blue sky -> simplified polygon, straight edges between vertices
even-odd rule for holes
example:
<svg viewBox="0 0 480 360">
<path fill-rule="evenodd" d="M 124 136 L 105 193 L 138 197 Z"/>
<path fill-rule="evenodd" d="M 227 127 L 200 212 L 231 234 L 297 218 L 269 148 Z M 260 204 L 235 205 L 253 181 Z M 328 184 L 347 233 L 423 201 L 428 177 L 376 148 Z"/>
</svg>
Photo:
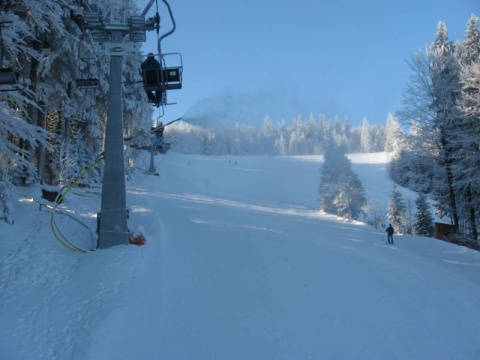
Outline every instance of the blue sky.
<svg viewBox="0 0 480 360">
<path fill-rule="evenodd" d="M 408 0 L 396 1 L 366 0 L 362 1 L 344 0 L 327 1 L 323 0 L 239 0 L 235 1 L 219 0 L 169 0 L 178 27 L 176 32 L 162 42 L 162 52 L 181 52 L 183 57 L 183 89 L 168 92 L 168 100 L 178 104 L 165 107 L 164 122 L 186 115 L 217 116 L 225 121 L 241 121 L 249 123 L 261 123 L 268 114 L 274 121 L 291 121 L 296 114 L 308 119 L 310 114 L 324 114 L 331 119 L 336 114 L 343 120 L 347 115 L 352 125 L 359 125 L 365 116 L 371 123 L 385 123 L 388 113 L 400 110 L 402 95 L 411 74 L 407 61 L 417 52 L 423 50 L 434 38 L 439 20 L 447 24 L 450 40 L 463 40 L 468 19 L 472 13 L 480 16 L 480 5 L 474 0 Z M 171 28 L 166 7 L 159 1 L 159 8 L 162 19 L 162 33 Z M 143 52 L 156 51 L 156 33 L 149 32 Z M 139 6 L 142 11 L 147 1 L 139 0 Z M 147 16 L 153 16 L 155 9 L 154 5 Z"/>
</svg>

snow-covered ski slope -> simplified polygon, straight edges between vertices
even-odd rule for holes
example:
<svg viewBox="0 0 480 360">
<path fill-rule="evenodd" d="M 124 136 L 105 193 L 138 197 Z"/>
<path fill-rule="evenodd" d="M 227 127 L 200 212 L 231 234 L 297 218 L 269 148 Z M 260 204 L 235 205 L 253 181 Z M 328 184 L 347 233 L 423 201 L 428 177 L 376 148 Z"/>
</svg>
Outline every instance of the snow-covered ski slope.
<svg viewBox="0 0 480 360">
<path fill-rule="evenodd" d="M 156 159 L 159 177 L 137 174 L 128 184 L 128 202 L 132 209 L 133 228 L 144 228 L 148 242 L 147 247 L 121 246 L 85 254 L 71 253 L 55 241 L 49 229 L 49 213 L 24 198 L 15 204 L 17 212 L 15 225 L 0 224 L 0 359 L 176 360 L 231 359 L 419 359 L 480 359 L 480 280 L 480 257 L 475 251 L 432 239 L 395 235 L 395 245 L 386 245 L 386 231 L 318 213 L 318 187 L 321 159 L 316 157 L 260 157 L 198 156 L 169 153 Z M 386 205 L 394 184 L 388 179 L 385 154 L 351 156 L 353 164 L 366 189 L 368 197 Z M 62 206 L 94 228 L 100 199 L 79 194 L 70 194 Z M 57 223 L 72 240 L 85 241 L 86 233 L 67 217 L 57 217 Z M 147 157 L 139 170 L 149 168 Z M 22 190 L 37 194 L 39 188 Z M 402 190 L 406 199 L 415 195 Z"/>
</svg>

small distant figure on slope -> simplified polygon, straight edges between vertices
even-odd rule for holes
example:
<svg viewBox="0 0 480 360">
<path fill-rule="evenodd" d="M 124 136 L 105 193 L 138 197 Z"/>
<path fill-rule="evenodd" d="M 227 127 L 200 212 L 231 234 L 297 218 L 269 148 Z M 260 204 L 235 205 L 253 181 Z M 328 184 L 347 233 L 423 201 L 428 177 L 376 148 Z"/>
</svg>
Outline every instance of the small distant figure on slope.
<svg viewBox="0 0 480 360">
<path fill-rule="evenodd" d="M 387 240 L 389 244 L 393 244 L 394 243 L 393 239 L 394 229 L 390 223 L 389 225 L 385 230 L 387 233 Z"/>
</svg>

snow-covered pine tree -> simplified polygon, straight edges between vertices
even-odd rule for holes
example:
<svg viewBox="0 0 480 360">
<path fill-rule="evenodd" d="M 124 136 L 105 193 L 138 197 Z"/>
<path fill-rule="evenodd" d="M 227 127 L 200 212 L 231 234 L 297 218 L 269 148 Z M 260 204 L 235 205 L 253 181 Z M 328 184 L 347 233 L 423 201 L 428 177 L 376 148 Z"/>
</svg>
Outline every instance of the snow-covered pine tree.
<svg viewBox="0 0 480 360">
<path fill-rule="evenodd" d="M 381 126 L 370 126 L 372 141 L 372 147 L 371 152 L 383 152 L 385 148 L 386 131 L 385 127 Z"/>
<path fill-rule="evenodd" d="M 365 117 L 363 120 L 361 130 L 361 148 L 362 152 L 367 153 L 371 152 L 372 150 L 372 141 L 370 129 L 370 126 L 367 118 Z"/>
<path fill-rule="evenodd" d="M 260 130 L 261 146 L 265 154 L 274 154 L 274 146 L 276 135 L 276 129 L 271 120 L 269 116 L 266 116 L 263 124 Z"/>
<path fill-rule="evenodd" d="M 405 142 L 405 137 L 401 129 L 399 121 L 393 116 L 390 112 L 387 117 L 387 121 L 385 141 L 385 146 L 384 151 L 388 153 L 392 153 L 394 155 L 399 153 L 404 146 Z"/>
<path fill-rule="evenodd" d="M 404 124 L 416 128 L 415 135 L 409 138 L 413 156 L 419 154 L 427 160 L 421 162 L 424 164 L 432 164 L 432 172 L 435 176 L 432 182 L 432 192 L 443 214 L 452 217 L 455 228 L 458 229 L 459 222 L 457 193 L 455 187 L 453 170 L 455 145 L 452 141 L 452 135 L 454 131 L 454 125 L 460 115 L 455 106 L 458 96 L 459 83 L 458 68 L 454 55 L 454 47 L 448 38 L 447 29 L 444 23 L 439 22 L 434 42 L 429 46 L 426 54 L 417 54 L 410 63 L 413 73 L 404 96 L 402 110 L 398 113 L 401 120 Z"/>
<path fill-rule="evenodd" d="M 338 191 L 334 201 L 334 203 L 337 209 L 337 215 L 352 220 L 357 220 L 363 211 L 363 207 L 366 202 L 365 191 L 363 185 L 358 177 L 351 168 L 343 177 L 342 181 L 339 185 Z"/>
<path fill-rule="evenodd" d="M 14 221 L 10 198 L 11 198 L 12 182 L 28 182 L 35 178 L 36 170 L 32 163 L 33 148 L 31 144 L 40 144 L 45 145 L 46 132 L 36 126 L 32 120 L 31 111 L 35 105 L 31 88 L 27 87 L 23 88 L 21 84 L 15 91 L 0 91 L 0 196 L 2 204 L 0 211 L 0 218 L 10 223 Z M 3 65 L 20 74 L 20 81 L 29 85 L 29 64 L 39 59 L 40 53 L 30 45 L 35 36 L 33 25 L 41 27 L 45 27 L 48 22 L 45 13 L 35 11 L 51 5 L 51 11 L 59 8 L 51 1 L 33 2 L 19 0 L 0 3 L 0 22 L 2 22 L 2 33 Z M 57 16 L 50 14 L 50 19 L 55 20 Z"/>
<path fill-rule="evenodd" d="M 320 116 L 319 114 L 318 126 L 317 124 L 318 130 L 318 142 L 322 144 L 326 149 L 331 131 L 331 126 L 330 122 L 326 119 L 325 115 L 321 114 Z"/>
<path fill-rule="evenodd" d="M 294 155 L 301 155 L 305 154 L 306 141 L 304 123 L 302 118 L 299 116 L 294 119 L 291 129 L 288 146 L 289 154 Z"/>
<path fill-rule="evenodd" d="M 321 180 L 319 190 L 320 194 L 321 208 L 324 212 L 339 215 L 351 219 L 358 219 L 359 216 L 366 201 L 364 188 L 357 176 L 352 169 L 350 160 L 346 157 L 343 147 L 337 145 L 332 142 L 327 148 L 324 158 L 324 162 L 321 171 Z"/>
<path fill-rule="evenodd" d="M 288 132 L 285 123 L 282 121 L 280 124 L 277 134 L 277 138 L 274 145 L 277 153 L 282 156 L 286 155 L 287 153 L 287 140 Z"/>
<path fill-rule="evenodd" d="M 478 16 L 473 13 L 467 22 L 466 37 L 465 41 L 459 42 L 457 45 L 456 56 L 460 64 L 471 64 L 479 61 L 480 54 L 480 50 L 479 45 L 480 41 L 479 20 Z"/>
<path fill-rule="evenodd" d="M 396 233 L 405 233 L 406 229 L 407 220 L 406 219 L 406 206 L 402 194 L 395 185 L 392 191 L 390 200 L 388 204 L 387 211 L 387 220 L 391 223 L 394 228 Z"/>
<path fill-rule="evenodd" d="M 478 94 L 480 90 L 480 73 L 476 70 L 480 65 L 480 33 L 478 27 L 478 16 L 472 15 L 467 24 L 466 40 L 457 44 L 456 58 L 460 67 L 460 75 L 461 87 L 457 104 L 460 115 L 454 125 L 455 129 L 452 133 L 452 142 L 454 146 L 454 177 L 459 199 L 461 203 L 460 210 L 464 218 L 468 219 L 461 228 L 462 232 L 469 234 L 472 240 L 476 242 L 478 238 L 477 221 L 477 210 L 480 205 L 480 201 L 478 189 L 480 185 L 478 174 L 480 167 L 480 150 L 478 146 L 478 140 L 480 136 L 480 109 L 478 105 Z"/>
<path fill-rule="evenodd" d="M 436 143 L 438 147 L 438 160 L 436 165 L 439 169 L 436 174 L 444 174 L 434 184 L 433 194 L 437 198 L 443 201 L 443 205 L 448 214 L 452 216 L 454 226 L 457 232 L 459 226 L 458 201 L 455 189 L 453 169 L 455 145 L 451 142 L 454 131 L 454 125 L 460 116 L 455 105 L 458 98 L 459 82 L 459 75 L 457 63 L 454 56 L 454 47 L 452 43 L 448 38 L 448 32 L 444 23 L 440 22 L 435 40 L 428 50 L 429 66 L 432 81 L 433 101 L 430 105 L 435 113 L 434 129 L 437 133 Z M 448 198 L 448 202 L 444 201 Z"/>
<path fill-rule="evenodd" d="M 310 114 L 309 119 L 305 123 L 304 133 L 305 135 L 305 154 L 320 154 L 322 153 L 320 144 L 318 142 L 317 125 L 313 114 Z"/>
<path fill-rule="evenodd" d="M 321 174 L 319 191 L 320 195 L 320 203 L 321 210 L 327 213 L 335 214 L 338 212 L 334 202 L 337 195 L 339 182 L 347 166 L 344 157 L 343 149 L 331 143 L 326 149 L 324 156 L 324 161 L 321 170 Z"/>
<path fill-rule="evenodd" d="M 415 204 L 417 209 L 415 215 L 415 220 L 413 226 L 413 234 L 416 235 L 428 237 L 432 237 L 434 234 L 433 219 L 427 199 L 426 194 L 419 193 L 416 200 L 415 199 Z"/>
<path fill-rule="evenodd" d="M 428 193 L 432 188 L 434 175 L 432 158 L 426 155 L 417 148 L 406 148 L 399 151 L 390 161 L 388 170 L 391 178 L 398 184 L 418 192 Z"/>
<path fill-rule="evenodd" d="M 369 224 L 375 228 L 382 227 L 384 225 L 385 209 L 384 207 L 374 200 L 368 199 L 364 206 L 362 207 L 362 211 L 364 215 L 364 218 L 367 224 Z"/>
<path fill-rule="evenodd" d="M 45 132 L 37 132 L 38 128 L 31 121 L 27 122 L 29 111 L 34 105 L 31 91 L 20 91 L 22 87 L 16 87 L 17 91 L 0 92 L 1 109 L 0 114 L 0 152 L 2 156 L 2 166 L 9 182 L 17 173 L 19 182 L 20 180 L 33 177 L 35 170 L 31 163 L 32 157 L 32 152 L 27 143 L 33 143 L 44 140 Z M 34 59 L 38 61 L 39 53 L 29 45 L 35 35 L 31 23 L 44 27 L 47 21 L 40 12 L 29 22 L 27 16 L 29 11 L 34 11 L 38 3 L 32 2 L 32 9 L 27 8 L 28 3 L 24 1 L 8 2 L 0 4 L 0 21 L 5 24 L 2 27 L 2 47 L 4 51 L 3 64 L 21 75 L 21 79 L 28 81 L 29 65 Z"/>
</svg>

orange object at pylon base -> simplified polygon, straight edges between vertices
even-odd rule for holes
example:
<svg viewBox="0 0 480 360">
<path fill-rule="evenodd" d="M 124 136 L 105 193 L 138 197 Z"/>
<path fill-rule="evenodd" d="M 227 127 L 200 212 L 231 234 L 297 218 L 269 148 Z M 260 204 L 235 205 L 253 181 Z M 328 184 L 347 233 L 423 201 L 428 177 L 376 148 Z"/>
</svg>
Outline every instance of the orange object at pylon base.
<svg viewBox="0 0 480 360">
<path fill-rule="evenodd" d="M 146 243 L 146 239 L 144 235 L 142 234 L 139 234 L 135 235 L 130 235 L 129 238 L 129 244 L 136 245 L 145 245 Z"/>
</svg>

